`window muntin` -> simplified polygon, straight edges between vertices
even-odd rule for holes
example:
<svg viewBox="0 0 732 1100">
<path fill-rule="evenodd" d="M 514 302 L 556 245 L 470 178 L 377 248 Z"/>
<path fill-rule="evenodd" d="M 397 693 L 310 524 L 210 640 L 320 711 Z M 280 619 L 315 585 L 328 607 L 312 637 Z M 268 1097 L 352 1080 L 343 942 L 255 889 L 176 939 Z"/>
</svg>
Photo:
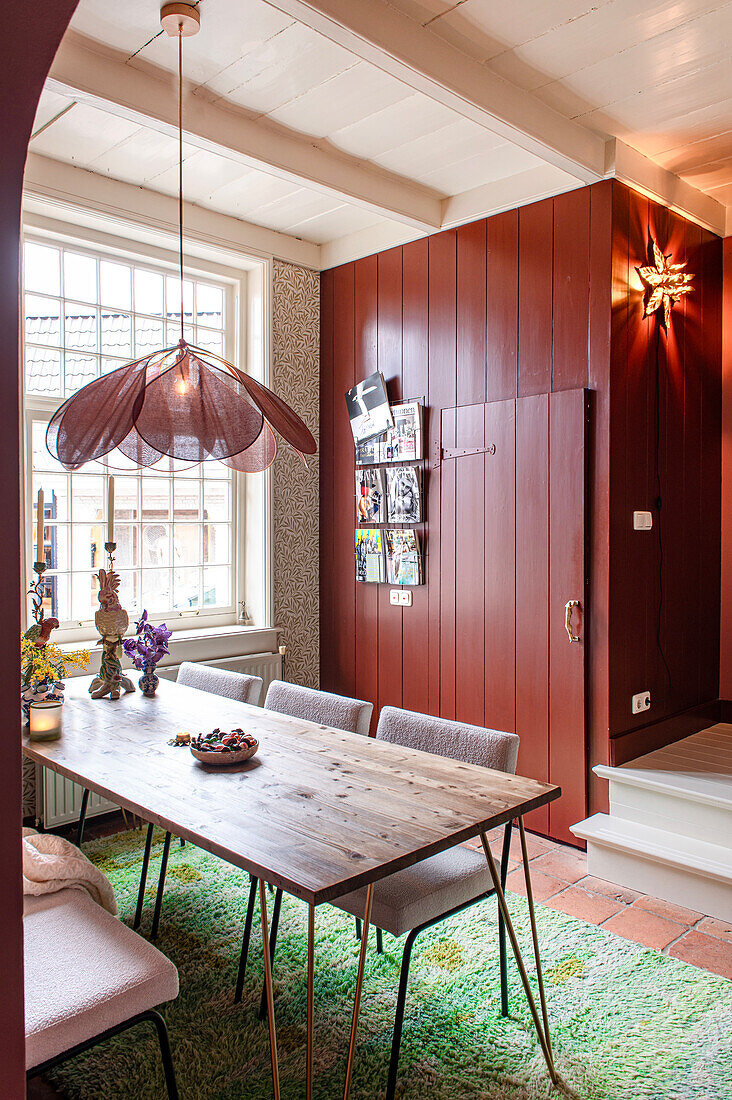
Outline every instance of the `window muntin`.
<svg viewBox="0 0 732 1100">
<path fill-rule="evenodd" d="M 153 264 L 128 261 L 84 248 L 29 237 L 25 243 L 24 267 L 26 404 L 29 414 L 29 520 L 33 529 L 30 561 L 35 558 L 37 539 L 36 494 L 41 485 L 45 492 L 46 611 L 68 628 L 89 626 L 98 607 L 93 573 L 105 564 L 106 513 L 105 463 L 91 463 L 74 473 L 66 472 L 45 448 L 45 429 L 52 410 L 79 387 L 131 360 L 165 346 L 175 345 L 180 337 L 180 281 L 173 273 Z M 193 469 L 170 475 L 133 468 L 115 475 L 115 565 L 121 577 L 121 600 L 132 617 L 146 607 L 154 616 L 182 622 L 192 616 L 234 616 L 235 601 L 235 477 L 224 464 L 208 462 Z M 224 356 L 231 341 L 227 286 L 213 278 L 185 278 L 183 302 L 185 338 Z"/>
</svg>

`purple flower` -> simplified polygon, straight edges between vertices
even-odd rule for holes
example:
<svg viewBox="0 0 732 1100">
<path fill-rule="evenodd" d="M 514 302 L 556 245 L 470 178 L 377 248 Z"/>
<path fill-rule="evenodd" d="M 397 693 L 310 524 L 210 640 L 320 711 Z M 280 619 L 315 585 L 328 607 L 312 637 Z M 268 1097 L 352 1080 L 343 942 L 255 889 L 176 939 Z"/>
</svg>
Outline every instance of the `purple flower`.
<svg viewBox="0 0 732 1100">
<path fill-rule="evenodd" d="M 157 627 L 150 623 L 147 610 L 143 610 L 142 616 L 136 626 L 136 636 L 125 640 L 123 644 L 123 650 L 137 668 L 141 670 L 147 665 L 157 665 L 162 658 L 170 652 L 168 644 L 172 633 L 164 623 Z"/>
</svg>

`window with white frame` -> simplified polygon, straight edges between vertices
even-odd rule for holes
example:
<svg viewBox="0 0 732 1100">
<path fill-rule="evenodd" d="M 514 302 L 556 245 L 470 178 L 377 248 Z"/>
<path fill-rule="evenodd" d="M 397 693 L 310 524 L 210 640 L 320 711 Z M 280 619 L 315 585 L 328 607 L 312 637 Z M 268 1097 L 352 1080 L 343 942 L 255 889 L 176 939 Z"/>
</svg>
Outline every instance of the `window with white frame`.
<svg viewBox="0 0 732 1100">
<path fill-rule="evenodd" d="M 91 629 L 98 606 L 94 573 L 105 564 L 107 469 L 103 461 L 89 464 L 70 474 L 47 453 L 44 436 L 49 418 L 63 400 L 100 375 L 162 347 L 175 345 L 180 337 L 181 294 L 178 276 L 166 265 L 29 233 L 24 241 L 24 375 L 27 428 L 27 518 L 29 567 L 36 555 L 37 538 L 36 495 L 41 486 L 45 493 L 43 557 L 47 564 L 45 614 L 55 616 L 69 634 Z M 190 618 L 234 622 L 237 597 L 236 580 L 237 511 L 236 476 L 224 464 L 209 462 L 177 473 L 115 468 L 115 566 L 121 577 L 121 600 L 133 619 L 144 607 L 157 619 L 167 618 L 169 625 L 191 626 Z M 220 279 L 203 275 L 183 280 L 184 336 L 193 344 L 233 358 L 235 288 Z"/>
</svg>

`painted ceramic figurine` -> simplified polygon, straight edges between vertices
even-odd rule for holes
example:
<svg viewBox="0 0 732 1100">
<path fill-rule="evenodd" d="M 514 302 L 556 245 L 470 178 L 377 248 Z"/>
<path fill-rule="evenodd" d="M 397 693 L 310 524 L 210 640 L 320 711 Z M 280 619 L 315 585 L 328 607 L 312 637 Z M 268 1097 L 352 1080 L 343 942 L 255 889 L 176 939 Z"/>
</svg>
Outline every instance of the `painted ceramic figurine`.
<svg viewBox="0 0 732 1100">
<path fill-rule="evenodd" d="M 131 680 L 122 673 L 120 655 L 122 640 L 129 624 L 128 614 L 120 605 L 118 593 L 120 578 L 113 570 L 107 571 L 101 568 L 98 575 L 99 583 L 99 591 L 98 596 L 100 607 L 95 616 L 95 622 L 102 639 L 102 655 L 99 675 L 95 677 L 90 686 L 89 691 L 93 699 L 103 698 L 108 695 L 113 700 L 119 699 L 122 691 L 129 692 L 135 691 Z"/>
</svg>

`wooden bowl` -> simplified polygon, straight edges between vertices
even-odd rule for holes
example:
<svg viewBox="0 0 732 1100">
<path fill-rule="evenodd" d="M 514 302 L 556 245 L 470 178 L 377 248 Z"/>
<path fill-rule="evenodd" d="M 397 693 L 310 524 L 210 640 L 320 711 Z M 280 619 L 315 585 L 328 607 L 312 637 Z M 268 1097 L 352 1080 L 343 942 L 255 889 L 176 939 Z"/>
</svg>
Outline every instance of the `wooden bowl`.
<svg viewBox="0 0 732 1100">
<path fill-rule="evenodd" d="M 253 757 L 259 748 L 258 740 L 254 745 L 238 750 L 232 752 L 216 751 L 202 751 L 190 746 L 190 751 L 196 759 L 208 765 L 221 766 L 226 766 L 241 763 Z"/>
</svg>

